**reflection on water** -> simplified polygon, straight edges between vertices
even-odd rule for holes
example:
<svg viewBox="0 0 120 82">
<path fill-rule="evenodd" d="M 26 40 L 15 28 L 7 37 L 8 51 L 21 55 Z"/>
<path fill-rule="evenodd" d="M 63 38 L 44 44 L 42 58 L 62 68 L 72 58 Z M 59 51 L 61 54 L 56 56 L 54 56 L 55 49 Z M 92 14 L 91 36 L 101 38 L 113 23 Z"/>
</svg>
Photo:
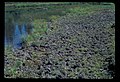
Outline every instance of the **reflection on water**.
<svg viewBox="0 0 120 82">
<path fill-rule="evenodd" d="M 14 47 L 15 48 L 21 47 L 22 38 L 24 38 L 28 35 L 26 34 L 30 34 L 31 33 L 31 29 L 33 28 L 32 24 L 29 23 L 31 22 L 27 22 L 23 20 L 22 21 L 18 21 L 19 18 L 20 20 L 20 12 L 19 14 L 11 13 L 6 13 L 5 11 L 5 41 L 4 39 L 5 43 L 5 46 L 9 46 L 10 45 Z"/>
<path fill-rule="evenodd" d="M 9 33 L 11 33 L 10 35 L 7 35 L 5 36 L 5 45 L 12 45 L 15 48 L 21 47 L 21 44 L 20 44 L 22 42 L 22 38 L 25 38 L 29 32 L 30 33 L 31 30 L 30 30 L 30 28 L 27 27 L 27 25 L 24 24 L 23 25 L 19 25 L 17 24 L 14 26 L 14 32 L 12 33 L 12 31 L 9 31 Z M 31 29 L 32 29 L 32 26 L 31 26 Z M 13 34 L 12 36 L 11 34 Z M 29 30 L 29 31 L 28 30 Z M 10 35 L 11 35 L 11 36 Z M 7 38 L 6 38 L 7 37 Z"/>
<path fill-rule="evenodd" d="M 25 24 L 23 24 L 22 27 L 22 35 L 26 36 L 27 34 L 25 27 Z"/>
<path fill-rule="evenodd" d="M 21 34 L 17 24 L 16 23 L 15 30 L 13 37 L 13 43 L 15 46 L 13 47 L 19 47 L 20 46 L 19 43 L 22 42 L 21 39 Z"/>
<path fill-rule="evenodd" d="M 18 48 L 21 47 L 22 38 L 25 38 L 27 35 L 27 33 L 25 25 L 23 23 L 22 27 L 19 27 L 22 28 L 21 33 L 19 28 L 18 25 L 19 24 L 16 24 L 15 29 L 15 31 L 13 37 L 13 42 L 14 48 Z"/>
<path fill-rule="evenodd" d="M 25 9 L 21 7 L 22 8 L 17 8 L 14 6 L 13 5 L 10 9 L 9 5 L 8 8 L 6 5 L 5 10 L 5 45 L 11 45 L 15 47 L 19 47 L 18 45 L 21 41 L 21 37 L 25 37 L 24 38 L 28 35 L 27 34 L 31 33 L 31 28 L 32 30 L 33 26 L 31 23 L 35 20 L 40 19 L 44 19 L 48 22 L 52 21 L 51 20 L 51 18 L 50 17 L 54 15 L 58 15 L 61 16 L 65 15 L 65 11 L 69 8 L 73 6 L 69 5 L 60 5 L 62 6 L 58 5 L 45 5 L 43 6 L 42 6 L 38 8 L 32 7 L 32 9 L 31 9 L 27 7 L 25 8 L 27 9 Z M 64 10 L 63 8 L 64 6 Z"/>
</svg>

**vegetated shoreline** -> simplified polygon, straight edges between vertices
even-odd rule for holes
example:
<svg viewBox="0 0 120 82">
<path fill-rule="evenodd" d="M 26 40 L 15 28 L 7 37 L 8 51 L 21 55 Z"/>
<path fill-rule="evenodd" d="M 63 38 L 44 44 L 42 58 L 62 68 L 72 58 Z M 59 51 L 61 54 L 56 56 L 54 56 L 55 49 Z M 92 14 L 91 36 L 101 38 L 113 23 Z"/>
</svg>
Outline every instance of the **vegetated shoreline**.
<svg viewBox="0 0 120 82">
<path fill-rule="evenodd" d="M 11 77 L 16 78 L 14 77 L 25 78 L 30 78 L 28 77 L 35 78 L 69 78 L 90 79 L 112 79 L 114 76 L 115 55 L 115 49 L 114 51 L 115 43 L 115 39 L 114 41 L 115 33 L 115 12 L 108 10 L 104 10 L 102 11 L 97 13 L 93 15 L 89 15 L 85 17 L 84 16 L 79 18 L 79 16 L 77 15 L 70 16 L 72 15 L 65 16 L 57 21 L 57 28 L 61 28 L 56 30 L 52 33 L 48 33 L 47 35 L 42 36 L 37 40 L 36 44 L 32 44 L 28 46 L 24 46 L 23 48 L 19 49 L 18 49 L 14 52 L 6 52 L 5 55 L 5 69 L 10 71 L 6 72 L 8 71 L 5 72 L 5 77 Z M 111 65 L 113 69 L 110 68 Z M 15 60 L 16 62 L 12 61 Z M 12 70 L 10 69 L 13 68 Z"/>
</svg>

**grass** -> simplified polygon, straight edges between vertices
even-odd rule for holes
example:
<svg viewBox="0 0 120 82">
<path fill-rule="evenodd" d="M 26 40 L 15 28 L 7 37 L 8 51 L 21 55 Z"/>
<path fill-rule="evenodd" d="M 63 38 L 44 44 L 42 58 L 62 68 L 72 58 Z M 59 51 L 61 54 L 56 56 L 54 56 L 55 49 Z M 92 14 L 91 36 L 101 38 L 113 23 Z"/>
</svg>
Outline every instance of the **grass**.
<svg viewBox="0 0 120 82">
<path fill-rule="evenodd" d="M 24 15 L 23 19 L 19 19 L 19 21 L 25 20 L 24 19 L 24 18 L 30 20 L 31 23 L 33 24 L 34 28 L 31 34 L 26 37 L 28 38 L 23 38 L 23 40 L 26 40 L 28 46 L 34 43 L 35 44 L 40 44 L 39 42 L 39 38 L 44 36 L 48 30 L 48 26 L 47 24 L 48 20 L 52 22 L 53 26 L 53 30 L 54 30 L 58 29 L 56 24 L 58 19 L 61 17 L 61 13 L 66 16 L 68 15 L 72 15 L 71 16 L 75 14 L 78 15 L 87 15 L 95 13 L 100 10 L 105 9 L 109 9 L 114 10 L 114 5 L 92 5 L 86 4 L 81 6 L 77 5 L 65 6 L 47 6 L 52 3 L 35 3 L 31 4 L 27 3 L 19 3 L 15 4 L 6 4 L 5 6 L 7 7 L 13 5 L 14 5 L 17 7 L 14 9 L 15 8 L 11 8 L 11 10 L 23 10 L 25 6 L 29 6 L 29 8 L 34 6 L 45 7 L 49 10 L 45 11 L 40 12 L 42 13 L 36 12 L 30 13 L 28 12 L 24 14 L 24 12 L 20 17 L 20 18 Z M 30 61 L 24 60 L 26 59 L 18 58 L 12 54 L 15 54 L 12 51 L 11 47 L 7 47 L 6 49 L 5 47 L 5 55 L 7 55 L 8 60 L 13 61 L 11 62 L 16 61 L 11 66 L 7 66 L 7 64 L 4 69 L 5 74 L 6 74 L 10 75 L 8 76 L 13 78 L 20 77 L 30 77 L 30 76 L 34 78 L 35 77 L 31 75 L 33 74 L 29 72 L 26 72 L 22 73 L 22 71 L 17 71 L 17 67 L 18 69 L 21 65 L 21 64 L 25 63 L 28 67 L 33 68 L 35 65 L 35 61 L 38 62 L 40 62 L 36 60 L 43 54 L 43 53 L 32 51 L 32 58 L 35 60 Z M 84 64 L 83 68 L 77 69 L 84 72 L 85 73 L 81 75 L 87 74 L 93 74 L 94 79 L 95 78 L 111 78 L 109 75 L 108 77 L 106 71 L 102 71 L 100 69 L 104 66 L 103 62 L 104 63 L 105 58 L 98 53 L 90 58 L 89 58 L 86 56 L 83 57 L 82 60 L 79 61 Z M 111 56 L 113 59 L 114 61 L 115 55 L 114 57 L 115 47 L 115 37 L 114 34 L 111 40 L 113 42 L 109 44 L 107 44 L 111 46 L 110 48 L 113 54 L 111 54 Z M 76 50 L 79 51 L 86 51 L 89 49 L 85 48 L 80 48 Z M 69 41 L 73 43 L 77 41 L 76 40 L 74 36 L 73 38 Z M 74 77 L 75 73 L 71 72 L 69 75 L 70 77 Z M 111 27 L 110 29 L 106 29 L 106 31 L 110 32 L 114 31 Z M 86 78 L 90 78 L 92 77 L 86 76 Z M 53 4 L 58 4 L 57 2 Z M 88 73 L 91 71 L 92 71 L 92 73 Z M 91 67 L 87 67 L 90 66 L 91 64 Z M 43 5 L 47 4 L 46 5 L 46 6 Z M 98 51 L 97 48 L 96 51 Z M 52 32 L 54 31 L 49 31 Z M 63 4 L 62 2 L 61 4 Z M 21 7 L 23 8 L 20 8 Z M 7 11 L 7 8 L 6 9 Z M 9 11 L 9 8 L 8 9 Z M 37 63 L 36 64 L 37 66 Z"/>
<path fill-rule="evenodd" d="M 39 37 L 46 33 L 47 31 L 47 22 L 46 21 L 41 19 L 36 19 L 38 20 L 34 20 L 33 24 L 34 28 L 31 35 L 28 35 L 27 39 L 26 37 L 26 41 L 29 43 L 27 44 L 32 44 L 30 43 L 34 42 L 39 39 Z"/>
<path fill-rule="evenodd" d="M 88 4 L 84 6 L 79 6 L 69 9 L 68 12 L 72 14 L 85 15 L 87 15 L 92 14 L 97 12 L 95 11 L 99 11 L 103 9 L 108 9 L 115 10 L 115 5 L 113 4 L 105 6 L 107 5 L 90 5 Z"/>
</svg>

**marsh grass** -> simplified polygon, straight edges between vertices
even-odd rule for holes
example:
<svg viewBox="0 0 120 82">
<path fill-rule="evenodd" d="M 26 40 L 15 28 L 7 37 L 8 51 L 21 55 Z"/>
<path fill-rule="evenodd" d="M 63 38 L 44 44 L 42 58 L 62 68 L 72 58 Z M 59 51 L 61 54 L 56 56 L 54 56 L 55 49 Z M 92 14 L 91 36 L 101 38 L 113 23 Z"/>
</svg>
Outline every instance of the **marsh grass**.
<svg viewBox="0 0 120 82">
<path fill-rule="evenodd" d="M 39 62 L 37 59 L 38 58 L 42 55 L 43 55 L 43 53 L 32 51 L 32 58 L 35 60 L 33 61 L 27 61 L 24 59 L 20 58 L 16 58 L 16 56 L 12 55 L 15 53 L 12 50 L 12 46 L 8 46 L 10 47 L 5 48 L 5 56 L 7 56 L 8 60 L 13 61 L 9 63 L 13 63 L 11 66 L 9 66 L 5 65 L 4 71 L 5 73 L 5 77 L 9 78 L 10 77 L 14 78 L 18 77 L 27 78 L 31 78 L 29 77 L 35 78 L 35 77 L 31 71 L 25 72 L 20 71 L 16 70 L 23 64 L 21 63 L 25 63 L 28 67 L 33 68 L 34 68 L 35 64 L 35 63 L 34 61 Z M 103 66 L 108 64 L 109 63 L 103 64 L 106 57 L 101 56 L 98 52 L 97 54 L 90 56 L 92 57 L 85 56 L 80 60 L 81 64 L 84 64 L 83 67 L 78 69 L 81 73 L 81 75 L 85 76 L 87 74 L 89 75 L 90 73 L 90 76 L 83 77 L 86 78 L 93 78 L 93 77 L 98 79 L 101 78 L 111 78 L 111 76 L 107 75 L 107 73 L 106 71 L 102 71 L 99 69 L 103 69 Z M 48 30 L 47 20 L 46 19 L 42 19 L 39 17 L 37 19 L 37 15 L 39 16 L 39 13 L 35 13 L 36 17 L 33 19 L 32 17 L 32 23 L 34 27 L 32 33 L 25 38 L 23 36 L 23 40 L 26 41 L 27 45 L 28 46 L 32 44 L 32 43 L 37 44 L 42 44 L 44 43 L 39 43 L 39 39 L 40 37 L 44 37 L 45 34 Z M 113 5 L 105 6 L 107 5 L 91 5 L 87 4 L 84 6 L 72 6 L 73 8 L 68 9 L 67 10 L 68 6 L 65 10 L 63 6 L 61 6 L 62 13 L 64 13 L 67 17 L 68 13 L 70 15 L 77 14 L 86 15 L 94 13 L 96 13 L 97 9 L 99 11 L 101 9 L 106 8 L 110 9 L 114 9 Z M 49 12 L 46 13 L 45 17 L 48 13 L 50 16 L 45 18 L 47 18 L 53 23 L 53 31 L 50 32 L 52 32 L 57 29 L 58 29 L 56 24 L 58 19 L 62 16 L 59 15 L 50 15 Z M 106 45 L 109 45 L 112 52 L 112 54 L 110 55 L 113 59 L 112 59 L 114 62 L 115 64 L 114 57 L 115 59 L 115 36 L 116 35 L 112 34 L 113 36 L 111 40 L 113 42 Z M 20 3 L 15 5 L 16 7 L 27 6 L 37 6 L 40 5 L 36 3 L 32 5 L 30 4 L 26 4 Z M 76 49 L 76 51 L 87 51 L 88 49 L 83 47 L 81 48 Z M 113 33 L 114 29 L 110 28 L 105 30 L 109 32 L 109 33 Z M 75 37 L 73 37 L 70 41 L 71 43 L 75 43 L 76 41 Z M 72 72 L 67 76 L 74 77 L 75 73 L 76 72 Z M 52 9 L 55 9 L 54 6 L 49 7 L 47 8 L 51 10 L 48 10 L 52 12 Z M 97 49 L 93 51 L 97 51 L 95 52 L 99 51 Z M 28 13 L 23 16 L 25 17 Z M 39 64 L 37 63 L 36 63 L 37 66 Z M 63 49 L 61 48 L 61 50 L 65 50 Z M 58 5 L 57 8 L 59 8 Z M 29 15 L 28 19 L 30 17 Z M 88 72 L 92 71 L 91 72 L 91 73 Z M 56 13 L 58 14 L 57 11 Z M 33 14 L 32 16 L 34 17 Z M 42 3 L 41 5 L 43 5 Z M 14 61 L 14 63 L 12 62 Z M 27 17 L 26 18 L 27 20 Z M 61 59 L 62 61 L 62 58 Z M 7 75 L 9 76 L 6 76 Z"/>
<path fill-rule="evenodd" d="M 103 9 L 108 9 L 115 10 L 115 5 L 114 4 L 106 5 L 93 5 L 87 4 L 83 6 L 77 6 L 68 10 L 67 12 L 71 13 L 69 14 L 74 14 L 85 15 L 89 15 L 97 12 L 98 11 L 102 10 Z"/>
<path fill-rule="evenodd" d="M 28 35 L 27 39 L 26 37 L 26 40 L 28 43 L 29 44 L 38 40 L 40 37 L 41 36 L 47 32 L 47 22 L 43 19 L 36 19 L 38 20 L 34 20 L 33 24 L 34 28 L 31 35 Z"/>
</svg>

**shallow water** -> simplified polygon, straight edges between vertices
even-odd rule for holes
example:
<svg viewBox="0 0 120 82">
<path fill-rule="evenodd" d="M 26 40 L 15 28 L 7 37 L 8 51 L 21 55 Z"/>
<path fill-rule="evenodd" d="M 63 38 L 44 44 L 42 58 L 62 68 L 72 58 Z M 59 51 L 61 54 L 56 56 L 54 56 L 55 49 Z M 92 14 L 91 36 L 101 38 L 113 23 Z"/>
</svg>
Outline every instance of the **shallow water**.
<svg viewBox="0 0 120 82">
<path fill-rule="evenodd" d="M 14 14 L 17 12 L 12 13 L 6 12 L 8 13 L 4 12 L 6 13 L 5 16 L 5 46 L 9 46 L 10 45 L 16 48 L 17 47 L 21 47 L 20 43 L 22 42 L 22 37 L 24 37 L 24 38 L 29 34 L 31 33 L 33 26 L 33 25 L 28 22 L 24 21 L 25 20 L 19 21 L 17 20 L 19 19 L 21 18 L 19 18 L 21 14 L 20 13 L 18 14 Z"/>
<path fill-rule="evenodd" d="M 65 15 L 65 11 L 69 8 L 75 6 L 73 5 L 52 5 L 50 6 L 44 5 L 44 7 L 38 8 L 32 7 L 32 9 L 27 9 L 29 8 L 23 9 L 25 8 L 18 9 L 20 8 L 16 9 L 13 5 L 11 8 L 7 7 L 5 9 L 5 46 L 7 45 L 11 45 L 15 47 L 19 47 L 20 46 L 19 43 L 21 43 L 22 39 L 21 41 L 21 37 L 25 37 L 24 38 L 29 34 L 30 34 L 33 28 L 32 22 L 37 19 L 44 19 L 48 22 L 51 21 L 49 17 L 54 15 L 58 15 L 61 16 Z"/>
</svg>

